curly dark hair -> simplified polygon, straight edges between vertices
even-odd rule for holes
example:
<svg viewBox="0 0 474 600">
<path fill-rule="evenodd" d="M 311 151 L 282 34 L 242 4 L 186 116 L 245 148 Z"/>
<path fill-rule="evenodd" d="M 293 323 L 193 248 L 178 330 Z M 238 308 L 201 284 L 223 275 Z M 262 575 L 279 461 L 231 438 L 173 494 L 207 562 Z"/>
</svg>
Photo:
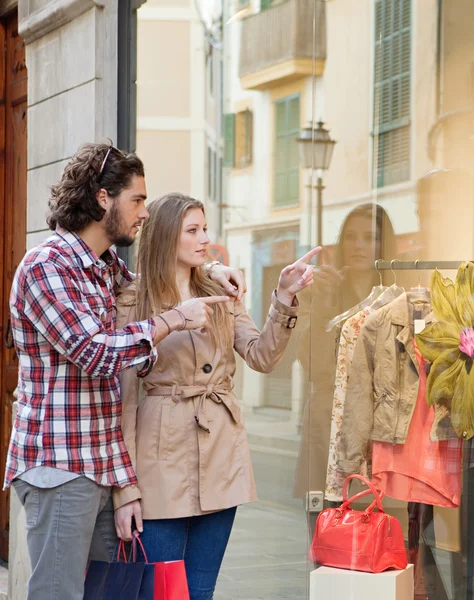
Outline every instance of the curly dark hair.
<svg viewBox="0 0 474 600">
<path fill-rule="evenodd" d="M 116 197 L 129 186 L 134 175 L 144 176 L 144 167 L 142 161 L 134 154 L 125 154 L 105 143 L 94 144 L 89 143 L 82 145 L 66 166 L 59 183 L 52 186 L 49 204 L 50 213 L 47 218 L 48 225 L 53 232 L 58 225 L 67 230 L 75 232 L 80 231 L 94 221 L 100 222 L 106 213 L 97 201 L 96 194 L 103 187 L 111 197 Z M 109 155 L 102 171 L 100 172 L 105 156 L 110 149 Z"/>
</svg>

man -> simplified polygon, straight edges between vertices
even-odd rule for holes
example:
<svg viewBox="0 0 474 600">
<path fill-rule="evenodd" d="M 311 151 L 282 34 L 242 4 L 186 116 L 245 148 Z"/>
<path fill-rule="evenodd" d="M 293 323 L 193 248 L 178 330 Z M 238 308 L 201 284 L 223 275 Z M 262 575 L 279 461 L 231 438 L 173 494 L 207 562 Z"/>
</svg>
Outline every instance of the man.
<svg viewBox="0 0 474 600">
<path fill-rule="evenodd" d="M 15 275 L 10 300 L 12 330 L 19 361 L 18 410 L 11 438 L 6 470 L 5 488 L 12 484 L 25 508 L 28 549 L 33 570 L 28 587 L 28 600 L 82 600 L 88 558 L 111 560 L 115 544 L 111 486 L 136 485 L 136 478 L 123 439 L 120 425 L 121 407 L 118 375 L 126 368 L 138 366 L 138 376 L 146 376 L 157 358 L 155 345 L 169 333 L 167 326 L 160 318 L 134 323 L 120 330 L 115 327 L 115 293 L 134 279 L 110 247 L 131 245 L 141 225 L 148 215 L 145 205 L 146 193 L 143 164 L 138 157 L 104 144 L 87 144 L 80 149 L 67 165 L 60 182 L 52 187 L 48 223 L 54 235 L 26 254 Z M 188 300 L 180 309 L 186 318 L 185 324 L 177 312 L 172 310 L 166 318 L 172 331 L 185 325 L 189 329 L 207 326 L 211 303 L 226 301 L 227 297 Z M 230 293 L 243 294 L 243 276 L 238 272 L 217 265 L 210 273 Z M 130 507 L 140 529 L 142 524 L 137 501 Z M 229 276 L 238 284 L 239 292 L 230 283 Z"/>
</svg>

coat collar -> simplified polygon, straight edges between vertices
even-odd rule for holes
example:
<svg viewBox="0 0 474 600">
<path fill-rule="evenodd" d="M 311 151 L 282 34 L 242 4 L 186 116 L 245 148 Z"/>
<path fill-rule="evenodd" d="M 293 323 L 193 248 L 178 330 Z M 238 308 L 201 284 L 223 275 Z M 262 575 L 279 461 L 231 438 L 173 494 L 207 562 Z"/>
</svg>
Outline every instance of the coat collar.
<svg viewBox="0 0 474 600">
<path fill-rule="evenodd" d="M 413 306 L 409 300 L 409 293 L 404 293 L 389 304 L 389 308 L 390 310 L 392 323 L 406 327 L 413 326 Z M 434 315 L 431 309 L 424 319 L 427 325 L 434 320 Z"/>
<path fill-rule="evenodd" d="M 413 313 L 414 311 L 413 306 L 409 300 L 409 293 L 404 293 L 393 301 L 390 305 L 392 323 L 403 327 L 396 337 L 397 341 L 402 344 L 410 357 L 414 365 L 417 372 L 419 373 L 419 366 L 414 344 Z M 426 324 L 430 323 L 435 319 L 431 309 L 424 319 Z"/>
</svg>

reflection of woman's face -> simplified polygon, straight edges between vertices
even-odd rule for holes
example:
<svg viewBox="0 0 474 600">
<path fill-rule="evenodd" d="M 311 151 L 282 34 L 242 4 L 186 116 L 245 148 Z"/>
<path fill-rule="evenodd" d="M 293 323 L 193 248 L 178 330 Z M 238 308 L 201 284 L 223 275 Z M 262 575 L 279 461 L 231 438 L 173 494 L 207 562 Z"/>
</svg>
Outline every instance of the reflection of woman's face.
<svg viewBox="0 0 474 600">
<path fill-rule="evenodd" d="M 342 250 L 344 265 L 356 270 L 367 270 L 372 268 L 375 260 L 375 237 L 372 225 L 372 220 L 370 217 L 358 216 L 350 219 L 344 231 L 342 242 Z"/>
</svg>

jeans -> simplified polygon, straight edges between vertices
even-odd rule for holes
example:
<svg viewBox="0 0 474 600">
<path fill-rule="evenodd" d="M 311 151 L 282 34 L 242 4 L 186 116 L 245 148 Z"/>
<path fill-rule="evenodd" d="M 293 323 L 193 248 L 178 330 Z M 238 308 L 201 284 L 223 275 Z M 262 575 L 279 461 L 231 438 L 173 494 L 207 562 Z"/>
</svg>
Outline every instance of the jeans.
<svg viewBox="0 0 474 600">
<path fill-rule="evenodd" d="M 84 590 L 84 575 L 89 559 L 108 561 L 112 559 L 117 539 L 115 532 L 111 488 L 100 486 L 85 477 L 81 477 L 53 488 L 39 488 L 21 480 L 14 480 L 13 487 L 25 509 L 28 553 L 31 561 L 32 573 L 28 583 L 28 600 L 83 600 Z"/>
<path fill-rule="evenodd" d="M 236 507 L 200 516 L 172 519 L 144 520 L 144 530 L 140 537 L 143 543 L 149 562 L 159 562 L 179 560 L 184 559 L 190 595 L 190 600 L 212 600 L 217 579 L 222 561 L 231 532 L 236 512 Z"/>
</svg>

